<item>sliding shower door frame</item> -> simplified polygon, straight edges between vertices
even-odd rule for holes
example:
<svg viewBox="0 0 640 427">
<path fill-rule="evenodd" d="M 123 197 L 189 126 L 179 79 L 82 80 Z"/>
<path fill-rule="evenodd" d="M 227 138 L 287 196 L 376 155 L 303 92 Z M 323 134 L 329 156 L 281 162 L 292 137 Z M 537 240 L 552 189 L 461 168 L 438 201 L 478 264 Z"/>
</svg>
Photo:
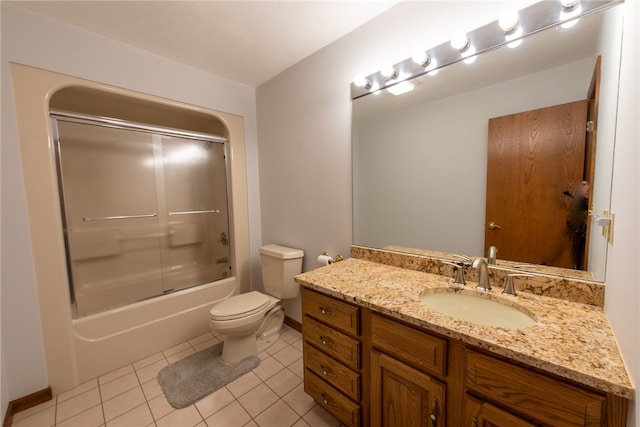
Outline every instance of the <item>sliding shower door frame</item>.
<svg viewBox="0 0 640 427">
<path fill-rule="evenodd" d="M 163 148 L 163 137 L 171 137 L 223 145 L 224 167 L 226 214 L 228 257 L 228 275 L 232 277 L 235 266 L 233 255 L 234 251 L 233 234 L 233 225 L 231 221 L 232 210 L 229 159 L 227 151 L 228 138 L 222 136 L 127 121 L 106 117 L 94 116 L 72 112 L 56 110 L 50 110 L 50 117 L 53 136 L 54 147 L 60 203 L 60 209 L 63 228 L 63 239 L 65 246 L 66 264 L 69 282 L 68 286 L 74 318 L 113 308 L 112 306 L 95 311 L 79 313 L 75 288 L 72 255 L 70 248 L 69 227 L 70 223 L 66 210 L 62 154 L 60 132 L 58 125 L 59 121 L 104 127 L 144 133 L 151 137 L 154 163 L 163 165 L 160 167 L 154 166 L 156 199 L 156 210 L 152 213 L 134 213 L 130 215 L 97 217 L 89 218 L 84 216 L 83 221 L 109 221 L 113 220 L 157 217 L 161 220 L 169 224 L 169 217 L 173 215 L 182 215 L 217 214 L 221 213 L 220 209 L 170 212 L 167 205 L 167 196 L 165 192 L 165 170 Z M 169 258 L 169 249 L 160 246 L 160 271 L 164 271 L 165 265 L 171 265 Z M 133 303 L 183 289 L 177 289 L 162 283 L 163 292 L 149 297 L 129 302 Z M 207 282 L 193 284 L 187 287 L 198 286 Z M 160 280 L 165 283 L 164 272 Z M 213 280 L 220 280 L 226 277 L 221 277 Z"/>
</svg>

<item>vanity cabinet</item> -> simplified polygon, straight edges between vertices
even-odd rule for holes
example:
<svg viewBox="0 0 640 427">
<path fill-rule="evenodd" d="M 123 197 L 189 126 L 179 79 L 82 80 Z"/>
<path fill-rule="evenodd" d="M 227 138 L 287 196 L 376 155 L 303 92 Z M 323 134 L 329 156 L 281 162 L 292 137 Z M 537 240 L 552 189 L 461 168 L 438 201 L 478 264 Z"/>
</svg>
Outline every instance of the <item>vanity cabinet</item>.
<svg viewBox="0 0 640 427">
<path fill-rule="evenodd" d="M 371 352 L 371 426 L 423 426 L 442 427 L 446 426 L 445 411 L 446 384 L 433 376 L 445 377 L 446 371 L 446 359 L 447 341 L 406 326 L 376 314 L 371 314 L 371 344 L 373 348 Z"/>
<path fill-rule="evenodd" d="M 487 352 L 481 349 L 355 305 L 303 288 L 302 296 L 305 380 L 305 391 L 321 405 L 348 426 L 400 427 L 423 426 L 433 427 L 456 426 L 485 427 L 571 426 L 599 426 L 622 427 L 626 425 L 628 400 L 560 379 L 537 369 Z"/>
<path fill-rule="evenodd" d="M 304 373 L 304 390 L 318 403 L 347 426 L 362 426 L 362 345 L 360 337 L 361 309 L 354 305 L 302 288 L 302 327 L 304 343 L 303 351 Z"/>
<path fill-rule="evenodd" d="M 465 384 L 468 393 L 499 404 L 533 421 L 538 425 L 569 426 L 599 426 L 606 425 L 605 418 L 607 399 L 605 395 L 571 385 L 553 378 L 522 367 L 473 350 L 466 350 L 466 361 Z M 477 405 L 475 399 L 470 398 L 467 411 L 468 426 L 474 424 L 484 417 L 476 415 Z M 499 417 L 492 408 L 480 401 L 480 413 L 485 412 L 484 418 L 488 420 L 490 413 L 493 418 Z M 504 421 L 487 424 L 510 426 L 510 422 Z M 505 417 L 499 419 L 509 420 L 504 412 Z M 530 425 L 522 421 L 523 425 Z"/>
</svg>

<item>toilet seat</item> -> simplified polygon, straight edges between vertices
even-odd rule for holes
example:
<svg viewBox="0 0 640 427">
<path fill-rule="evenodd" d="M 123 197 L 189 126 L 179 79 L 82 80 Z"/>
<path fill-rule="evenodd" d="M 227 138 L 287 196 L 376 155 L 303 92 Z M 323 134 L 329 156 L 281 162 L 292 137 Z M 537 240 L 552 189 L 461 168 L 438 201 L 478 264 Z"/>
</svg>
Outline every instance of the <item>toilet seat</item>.
<svg viewBox="0 0 640 427">
<path fill-rule="evenodd" d="M 256 291 L 252 291 L 247 293 L 236 295 L 213 305 L 210 311 L 210 318 L 213 320 L 232 320 L 245 317 L 250 316 L 263 310 L 270 304 L 270 299 L 268 296 Z"/>
</svg>

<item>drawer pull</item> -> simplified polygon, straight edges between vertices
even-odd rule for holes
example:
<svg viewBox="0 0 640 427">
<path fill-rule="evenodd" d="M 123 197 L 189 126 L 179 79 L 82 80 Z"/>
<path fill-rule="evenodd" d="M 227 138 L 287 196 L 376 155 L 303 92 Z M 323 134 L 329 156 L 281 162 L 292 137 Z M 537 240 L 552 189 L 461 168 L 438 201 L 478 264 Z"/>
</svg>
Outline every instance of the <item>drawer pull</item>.
<svg viewBox="0 0 640 427">
<path fill-rule="evenodd" d="M 332 341 L 328 339 L 323 336 L 319 336 L 320 342 L 325 346 L 335 347 L 335 343 Z"/>
<path fill-rule="evenodd" d="M 472 427 L 477 427 L 478 423 L 477 425 L 477 418 L 475 417 L 473 417 L 472 423 Z"/>
<path fill-rule="evenodd" d="M 322 365 L 320 365 L 321 370 L 323 375 L 329 377 L 336 378 L 336 374 L 335 374 L 326 368 Z"/>
<path fill-rule="evenodd" d="M 337 407 L 337 404 L 329 400 L 329 398 L 323 393 L 321 393 L 321 396 L 323 400 L 323 403 L 326 405 L 334 407 Z"/>
<path fill-rule="evenodd" d="M 336 314 L 335 312 L 321 306 L 318 307 L 318 308 L 321 314 L 324 315 L 336 316 Z"/>
</svg>

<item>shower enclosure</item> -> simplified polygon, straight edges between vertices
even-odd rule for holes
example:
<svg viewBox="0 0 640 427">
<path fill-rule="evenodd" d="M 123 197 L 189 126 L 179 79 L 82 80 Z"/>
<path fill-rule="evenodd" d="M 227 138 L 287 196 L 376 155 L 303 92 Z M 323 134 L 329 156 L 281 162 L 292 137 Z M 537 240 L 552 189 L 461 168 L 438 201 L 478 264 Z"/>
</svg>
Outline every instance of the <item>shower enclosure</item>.
<svg viewBox="0 0 640 427">
<path fill-rule="evenodd" d="M 58 174 L 71 297 L 76 317 L 132 303 L 186 288 L 223 279 L 231 275 L 229 220 L 225 137 L 145 125 L 98 117 L 55 111 L 51 115 L 56 147 Z"/>
</svg>

